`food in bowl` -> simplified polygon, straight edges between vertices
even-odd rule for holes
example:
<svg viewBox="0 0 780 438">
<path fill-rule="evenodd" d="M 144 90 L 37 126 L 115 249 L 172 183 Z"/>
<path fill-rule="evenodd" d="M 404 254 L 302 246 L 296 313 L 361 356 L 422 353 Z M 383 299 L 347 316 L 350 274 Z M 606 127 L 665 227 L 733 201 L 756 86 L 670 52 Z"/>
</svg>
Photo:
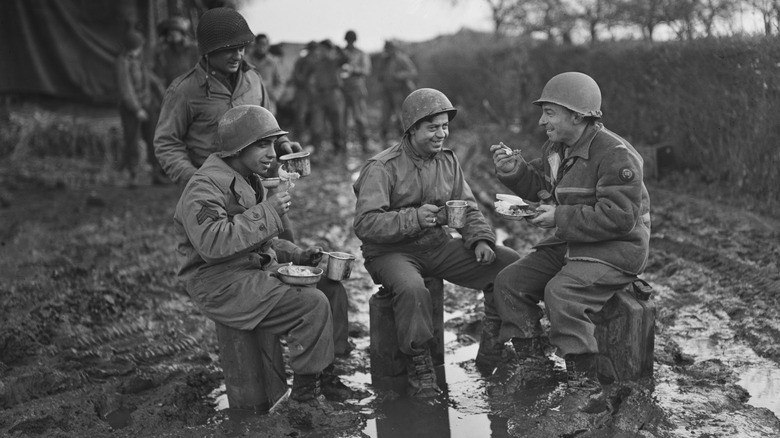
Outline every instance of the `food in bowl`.
<svg viewBox="0 0 780 438">
<path fill-rule="evenodd" d="M 496 195 L 497 199 L 494 204 L 497 213 L 505 217 L 512 219 L 518 219 L 535 215 L 535 211 L 533 210 L 531 205 L 521 198 L 513 195 L 498 194 Z"/>
<path fill-rule="evenodd" d="M 309 285 L 316 284 L 320 279 L 323 273 L 321 268 L 307 266 L 293 265 L 288 265 L 278 268 L 279 279 L 283 282 L 290 285 Z"/>
</svg>

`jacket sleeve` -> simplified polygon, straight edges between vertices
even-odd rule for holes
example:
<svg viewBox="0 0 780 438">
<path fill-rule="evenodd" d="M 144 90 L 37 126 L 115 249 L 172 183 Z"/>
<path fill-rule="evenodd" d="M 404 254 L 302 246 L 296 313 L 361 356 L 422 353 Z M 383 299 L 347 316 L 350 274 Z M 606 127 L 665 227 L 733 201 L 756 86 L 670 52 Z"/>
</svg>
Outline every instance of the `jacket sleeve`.
<svg viewBox="0 0 780 438">
<path fill-rule="evenodd" d="M 187 185 L 181 197 L 187 202 L 180 202 L 177 214 L 193 247 L 207 263 L 219 263 L 247 253 L 258 248 L 271 239 L 275 238 L 283 229 L 281 219 L 276 212 L 268 203 L 262 202 L 232 217 L 228 216 L 225 200 L 228 195 L 223 192 L 207 178 L 201 176 Z"/>
<path fill-rule="evenodd" d="M 377 162 L 369 162 L 363 169 L 354 186 L 355 193 L 357 197 L 355 218 L 353 224 L 356 236 L 366 243 L 394 243 L 413 237 L 422 231 L 417 219 L 417 208 L 409 207 L 394 211 L 390 209 L 390 194 L 392 190 L 392 179 L 383 166 Z"/>
<path fill-rule="evenodd" d="M 573 205 L 558 205 L 555 212 L 556 231 L 555 236 L 563 240 L 581 242 L 595 242 L 611 240 L 624 236 L 633 230 L 640 216 L 643 188 L 642 164 L 637 157 L 623 147 L 614 149 L 599 163 L 595 191 L 596 201 L 594 205 L 581 204 Z"/>
<path fill-rule="evenodd" d="M 176 91 L 174 87 L 169 87 L 164 97 L 158 124 L 155 131 L 154 146 L 156 156 L 165 172 L 175 183 L 183 185 L 187 183 L 197 169 L 192 163 L 189 157 L 184 139 L 192 120 L 192 115 L 188 104 L 184 96 Z"/>
<path fill-rule="evenodd" d="M 503 172 L 497 169 L 496 171 L 497 177 L 502 184 L 515 194 L 527 200 L 535 202 L 539 202 L 538 192 L 542 190 L 551 190 L 544 178 L 544 167 L 541 157 L 527 162 L 524 160 L 518 162 L 518 164 L 511 172 Z"/>
<path fill-rule="evenodd" d="M 273 239 L 272 245 L 280 263 L 285 263 L 292 262 L 292 263 L 300 266 L 303 249 L 294 244 L 294 243 L 284 239 Z"/>
<path fill-rule="evenodd" d="M 124 107 L 136 113 L 142 108 L 140 101 L 133 87 L 129 72 L 128 62 L 124 55 L 120 55 L 117 60 L 116 64 L 117 84 L 121 102 Z"/>
</svg>

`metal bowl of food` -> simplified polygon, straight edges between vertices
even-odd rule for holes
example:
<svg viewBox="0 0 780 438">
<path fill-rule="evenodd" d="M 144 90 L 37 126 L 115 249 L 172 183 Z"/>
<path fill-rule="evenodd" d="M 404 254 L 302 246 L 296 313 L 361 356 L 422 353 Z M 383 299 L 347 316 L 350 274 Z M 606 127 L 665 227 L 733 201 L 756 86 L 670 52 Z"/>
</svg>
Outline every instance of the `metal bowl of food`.
<svg viewBox="0 0 780 438">
<path fill-rule="evenodd" d="M 289 285 L 312 285 L 317 283 L 320 279 L 323 273 L 323 269 L 309 266 L 293 265 L 288 265 L 278 268 L 277 272 L 281 281 Z"/>
</svg>

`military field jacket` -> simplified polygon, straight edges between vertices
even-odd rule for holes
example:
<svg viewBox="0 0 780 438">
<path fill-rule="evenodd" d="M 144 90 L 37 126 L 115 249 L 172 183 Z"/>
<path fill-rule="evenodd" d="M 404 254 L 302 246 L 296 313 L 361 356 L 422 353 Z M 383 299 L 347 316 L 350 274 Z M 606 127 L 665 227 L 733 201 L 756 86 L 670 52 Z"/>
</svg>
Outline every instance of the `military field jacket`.
<svg viewBox="0 0 780 438">
<path fill-rule="evenodd" d="M 228 109 L 241 105 L 259 105 L 267 108 L 269 106 L 267 93 L 260 75 L 254 68 L 244 62 L 239 70 L 237 81 L 233 91 L 205 70 L 203 61 L 199 63 L 187 73 L 177 78 L 166 91 L 154 140 L 155 154 L 167 175 L 176 183 L 185 184 L 211 153 L 216 152 L 217 125 L 220 119 Z"/>
<path fill-rule="evenodd" d="M 575 145 L 571 149 L 568 158 L 563 158 L 564 145 L 549 141 L 544 144 L 542 158 L 522 163 L 510 172 L 497 171 L 498 178 L 504 185 L 518 195 L 530 201 L 539 201 L 538 193 L 543 190 L 552 193 L 556 202 L 554 235 L 539 245 L 567 243 L 568 247 L 567 258 L 605 263 L 629 274 L 639 274 L 645 269 L 649 252 L 650 220 L 650 204 L 648 192 L 643 182 L 643 159 L 630 143 L 607 129 L 600 122 L 589 126 Z M 560 170 L 553 175 L 555 166 Z"/>
<path fill-rule="evenodd" d="M 256 191 L 249 182 L 217 156 L 212 154 L 185 186 L 175 211 L 174 220 L 180 266 L 178 273 L 192 299 L 207 316 L 239 329 L 252 329 L 269 311 L 287 289 L 282 283 L 273 277 L 280 262 L 300 263 L 303 250 L 290 242 L 277 237 L 283 229 L 282 220 L 273 207 L 264 201 L 267 193 L 258 182 Z"/>
<path fill-rule="evenodd" d="M 459 230 L 467 246 L 473 248 L 480 239 L 494 245 L 497 237 L 478 208 L 475 198 L 465 178 L 456 156 L 452 151 L 446 148 L 429 158 L 420 157 L 415 152 L 405 136 L 401 143 L 387 149 L 367 161 L 353 187 L 357 197 L 354 230 L 362 242 L 362 252 L 367 258 L 395 252 L 416 252 L 434 249 L 445 243 L 452 237 L 443 227 L 421 228 L 417 218 L 417 209 L 425 203 L 443 207 L 448 200 L 465 200 L 470 207 L 466 226 Z"/>
</svg>

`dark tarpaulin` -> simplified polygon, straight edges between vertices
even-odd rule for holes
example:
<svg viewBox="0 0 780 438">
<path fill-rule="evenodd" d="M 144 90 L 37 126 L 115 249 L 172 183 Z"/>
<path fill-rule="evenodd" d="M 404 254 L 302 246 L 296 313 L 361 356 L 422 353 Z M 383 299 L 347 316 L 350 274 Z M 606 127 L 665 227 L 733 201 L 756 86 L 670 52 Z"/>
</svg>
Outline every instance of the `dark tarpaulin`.
<svg viewBox="0 0 780 438">
<path fill-rule="evenodd" d="M 99 103 L 116 102 L 117 94 L 114 61 L 121 49 L 121 43 L 129 22 L 135 22 L 133 2 L 106 0 L 0 0 L 0 94 L 32 94 Z"/>
</svg>

